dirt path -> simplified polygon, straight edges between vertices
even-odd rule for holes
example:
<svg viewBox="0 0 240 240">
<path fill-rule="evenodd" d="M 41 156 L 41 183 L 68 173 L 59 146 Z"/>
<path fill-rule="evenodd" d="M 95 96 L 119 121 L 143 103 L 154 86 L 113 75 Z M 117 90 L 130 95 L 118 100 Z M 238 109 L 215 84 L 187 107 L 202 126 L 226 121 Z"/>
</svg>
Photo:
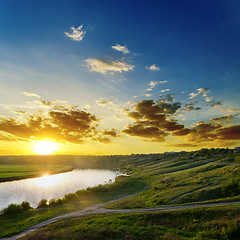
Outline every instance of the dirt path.
<svg viewBox="0 0 240 240">
<path fill-rule="evenodd" d="M 113 202 L 118 201 L 122 199 L 130 197 L 135 195 L 136 194 L 132 194 L 121 198 L 104 203 L 97 204 L 78 211 L 72 212 L 55 217 L 35 225 L 24 231 L 16 235 L 9 238 L 5 238 L 1 239 L 0 240 L 13 240 L 18 239 L 25 236 L 26 235 L 43 227 L 50 224 L 62 219 L 67 218 L 97 214 L 108 213 L 126 213 L 145 212 L 163 211 L 184 209 L 198 207 L 207 207 L 216 206 L 227 205 L 240 204 L 240 201 L 234 202 L 229 202 L 202 204 L 183 205 L 171 206 L 166 206 L 153 208 L 143 209 L 110 209 L 102 208 L 106 205 Z"/>
</svg>

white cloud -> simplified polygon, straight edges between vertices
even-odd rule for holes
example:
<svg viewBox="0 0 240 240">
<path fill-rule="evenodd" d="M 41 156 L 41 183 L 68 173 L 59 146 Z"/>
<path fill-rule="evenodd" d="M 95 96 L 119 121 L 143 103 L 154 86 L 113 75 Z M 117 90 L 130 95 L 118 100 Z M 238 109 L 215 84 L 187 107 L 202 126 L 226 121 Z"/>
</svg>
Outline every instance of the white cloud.
<svg viewBox="0 0 240 240">
<path fill-rule="evenodd" d="M 117 72 L 128 71 L 133 70 L 134 66 L 132 65 L 126 64 L 125 62 L 119 61 L 113 61 L 107 62 L 103 60 L 99 59 L 89 58 L 87 59 L 86 60 L 87 64 L 90 69 L 90 71 L 98 72 L 103 74 L 107 74 L 107 72 L 114 73 L 112 72 Z"/>
<path fill-rule="evenodd" d="M 149 85 L 152 89 L 153 88 L 157 85 L 158 82 L 154 81 L 150 81 Z"/>
<path fill-rule="evenodd" d="M 149 94 L 141 94 L 146 97 L 151 97 L 153 95 Z"/>
<path fill-rule="evenodd" d="M 40 98 L 42 97 L 38 95 L 38 94 L 26 92 L 23 92 L 23 94 L 27 96 Z"/>
<path fill-rule="evenodd" d="M 207 97 L 203 100 L 205 100 L 205 102 L 213 102 L 213 97 Z"/>
<path fill-rule="evenodd" d="M 152 89 L 159 83 L 155 81 L 150 81 L 149 85 L 148 83 L 149 87 L 147 90 L 148 91 L 152 91 Z"/>
<path fill-rule="evenodd" d="M 149 70 L 152 71 L 160 71 L 160 68 L 155 65 L 157 64 L 154 64 L 149 67 L 145 67 Z"/>
<path fill-rule="evenodd" d="M 167 81 L 159 81 L 160 84 L 169 82 Z"/>
<path fill-rule="evenodd" d="M 72 40 L 77 41 L 82 41 L 86 33 L 87 32 L 82 30 L 83 26 L 84 25 L 80 25 L 80 26 L 76 28 L 72 27 L 70 28 L 72 31 L 72 33 L 69 33 L 65 32 L 65 35 L 71 38 Z"/>
<path fill-rule="evenodd" d="M 207 97 L 207 92 L 208 94 L 209 90 L 208 88 L 198 88 L 196 93 L 190 93 L 189 96 L 190 96 L 189 99 L 193 99 L 200 95 L 204 96 L 202 97 Z"/>
<path fill-rule="evenodd" d="M 163 93 L 171 90 L 169 89 L 165 89 L 160 91 L 163 92 Z"/>
<path fill-rule="evenodd" d="M 112 48 L 125 54 L 131 53 L 130 52 L 126 46 L 122 46 L 118 44 L 114 46 L 112 46 Z"/>
</svg>

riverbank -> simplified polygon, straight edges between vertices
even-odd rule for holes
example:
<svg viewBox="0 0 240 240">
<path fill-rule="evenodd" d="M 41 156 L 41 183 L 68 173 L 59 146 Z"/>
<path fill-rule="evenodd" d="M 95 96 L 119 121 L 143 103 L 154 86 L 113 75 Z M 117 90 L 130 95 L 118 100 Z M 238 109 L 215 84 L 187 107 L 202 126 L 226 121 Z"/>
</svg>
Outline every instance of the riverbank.
<svg viewBox="0 0 240 240">
<path fill-rule="evenodd" d="M 41 177 L 42 176 L 47 174 L 50 175 L 62 173 L 71 171 L 74 169 L 72 166 L 56 165 L 52 165 L 32 164 L 2 164 L 1 162 L 0 167 L 0 183 L 31 178 Z"/>
<path fill-rule="evenodd" d="M 139 179 L 133 179 L 129 177 L 121 177 L 121 176 L 116 179 L 115 183 L 103 185 L 96 187 L 78 191 L 74 194 L 70 194 L 68 198 L 62 204 L 48 207 L 36 209 L 30 209 L 27 211 L 17 214 L 4 215 L 0 215 L 0 238 L 4 237 L 8 237 L 18 233 L 34 225 L 59 215 L 83 209 L 92 205 L 107 202 L 120 197 L 121 196 L 126 196 L 144 190 L 144 183 Z"/>
</svg>

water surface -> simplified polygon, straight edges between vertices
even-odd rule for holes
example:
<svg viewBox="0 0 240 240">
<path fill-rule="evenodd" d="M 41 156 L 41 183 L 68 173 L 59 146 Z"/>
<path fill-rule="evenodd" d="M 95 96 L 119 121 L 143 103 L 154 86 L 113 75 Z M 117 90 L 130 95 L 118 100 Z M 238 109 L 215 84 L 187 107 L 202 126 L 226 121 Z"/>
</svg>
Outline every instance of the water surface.
<svg viewBox="0 0 240 240">
<path fill-rule="evenodd" d="M 8 182 L 0 183 L 0 209 L 7 207 L 10 203 L 20 204 L 24 201 L 28 201 L 32 207 L 36 207 L 41 199 L 45 199 L 49 200 L 54 198 L 56 199 L 64 197 L 65 194 L 72 193 L 76 192 L 78 190 L 85 189 L 88 187 L 92 187 L 96 186 L 100 184 L 104 184 L 114 182 L 116 177 L 119 173 L 108 170 L 94 170 L 90 169 L 86 170 L 78 170 L 76 169 L 70 172 L 69 172 L 35 178 L 14 181 Z"/>
</svg>

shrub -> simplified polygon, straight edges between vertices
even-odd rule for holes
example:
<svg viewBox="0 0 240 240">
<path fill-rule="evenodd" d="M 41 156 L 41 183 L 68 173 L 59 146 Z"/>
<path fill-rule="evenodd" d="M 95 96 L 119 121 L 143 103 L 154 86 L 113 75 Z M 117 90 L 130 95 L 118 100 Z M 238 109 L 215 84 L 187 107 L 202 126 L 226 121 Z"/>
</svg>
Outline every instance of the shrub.
<svg viewBox="0 0 240 240">
<path fill-rule="evenodd" d="M 64 197 L 63 201 L 71 201 L 76 199 L 77 198 L 77 194 L 75 193 L 68 193 L 70 194 L 66 194 Z"/>
<path fill-rule="evenodd" d="M 39 203 L 37 207 L 38 208 L 44 208 L 48 206 L 47 203 L 47 199 L 42 199 Z"/>
<path fill-rule="evenodd" d="M 5 215 L 12 214 L 21 213 L 23 210 L 21 206 L 22 205 L 14 204 L 10 204 L 10 205 L 2 210 L 2 213 Z"/>
<path fill-rule="evenodd" d="M 30 202 L 25 201 L 21 203 L 21 208 L 22 206 L 23 211 L 27 211 L 27 210 L 31 209 L 31 207 L 29 203 Z"/>
<path fill-rule="evenodd" d="M 63 200 L 61 199 L 56 199 L 58 200 L 54 199 L 51 199 L 49 202 L 48 206 L 52 207 L 63 204 Z"/>
</svg>

